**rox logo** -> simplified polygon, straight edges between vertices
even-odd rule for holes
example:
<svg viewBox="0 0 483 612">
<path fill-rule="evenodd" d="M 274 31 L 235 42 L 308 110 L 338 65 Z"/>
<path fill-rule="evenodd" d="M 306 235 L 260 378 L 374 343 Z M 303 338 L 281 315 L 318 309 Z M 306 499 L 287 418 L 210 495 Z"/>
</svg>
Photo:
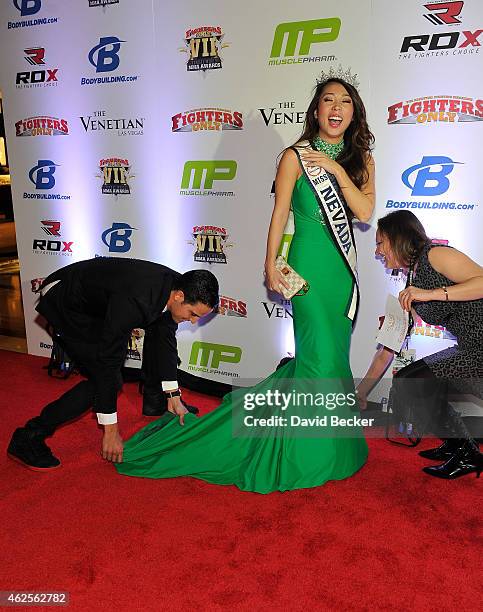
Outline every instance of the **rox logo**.
<svg viewBox="0 0 483 612">
<path fill-rule="evenodd" d="M 73 241 L 70 242 L 57 240 L 34 239 L 32 247 L 34 251 L 41 252 L 72 254 L 72 249 Z M 61 236 L 60 229 L 61 225 L 60 221 L 50 220 L 41 221 L 43 231 L 49 236 L 59 237 Z"/>
<path fill-rule="evenodd" d="M 464 1 L 458 0 L 446 2 L 435 2 L 423 5 L 429 10 L 434 12 L 423 16 L 435 25 L 454 24 L 458 24 L 462 21 L 456 17 L 460 14 L 464 4 Z"/>
<path fill-rule="evenodd" d="M 196 341 L 192 345 L 189 361 L 190 365 L 195 366 L 208 367 L 216 369 L 219 368 L 221 362 L 232 363 L 236 364 L 241 361 L 242 351 L 241 347 Z"/>
<path fill-rule="evenodd" d="M 340 33 L 341 21 L 338 17 L 332 18 L 304 21 L 279 23 L 275 30 L 271 51 L 270 58 L 275 58 L 299 55 L 309 55 L 312 44 L 335 41 Z M 302 34 L 299 46 L 298 43 L 300 32 Z"/>
<path fill-rule="evenodd" d="M 185 162 L 181 184 L 181 189 L 211 189 L 215 180 L 218 181 L 222 180 L 226 181 L 235 179 L 237 168 L 237 163 L 233 160 L 193 160 Z M 203 181 L 203 187 L 201 186 Z"/>
<path fill-rule="evenodd" d="M 400 52 L 405 53 L 411 50 L 417 51 L 434 50 L 442 50 L 458 48 L 464 49 L 468 47 L 480 47 L 481 44 L 478 39 L 483 31 L 483 29 L 479 29 L 474 31 L 453 31 L 441 33 L 436 33 L 432 35 L 428 34 L 404 37 Z M 426 4 L 425 7 L 433 13 L 423 15 L 434 25 L 449 25 L 460 24 L 461 20 L 457 18 L 463 8 L 464 2 L 462 1 L 436 2 Z"/>
<path fill-rule="evenodd" d="M 17 72 L 16 76 L 16 86 L 22 85 L 46 83 L 57 83 L 57 76 L 58 68 L 53 69 L 26 71 Z M 45 48 L 37 47 L 24 49 L 25 56 L 26 61 L 32 65 L 40 66 L 45 64 L 44 60 L 45 54 Z"/>
</svg>

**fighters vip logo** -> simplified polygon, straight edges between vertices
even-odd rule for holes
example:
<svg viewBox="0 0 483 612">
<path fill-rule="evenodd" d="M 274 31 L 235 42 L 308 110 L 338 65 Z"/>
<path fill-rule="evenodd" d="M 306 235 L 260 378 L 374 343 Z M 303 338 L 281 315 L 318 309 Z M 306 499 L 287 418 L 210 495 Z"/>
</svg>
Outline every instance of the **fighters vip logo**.
<svg viewBox="0 0 483 612">
<path fill-rule="evenodd" d="M 131 241 L 130 239 L 133 231 L 137 229 L 130 226 L 129 224 L 121 222 L 113 222 L 112 226 L 104 231 L 102 234 L 102 242 L 108 247 L 109 252 L 120 253 L 128 252 L 131 248 Z"/>
<path fill-rule="evenodd" d="M 451 123 L 460 122 L 470 122 L 483 120 L 483 100 L 457 96 L 429 96 L 415 99 L 403 102 L 399 102 L 388 107 L 388 113 L 387 124 L 419 124 L 439 122 L 447 122 Z"/>
<path fill-rule="evenodd" d="M 114 4 L 118 4 L 120 0 L 89 0 L 89 7 L 101 7 L 105 8 L 107 6 Z"/>
<path fill-rule="evenodd" d="M 107 116 L 107 112 L 103 110 L 94 111 L 92 115 L 79 117 L 85 132 L 117 132 L 117 136 L 135 136 L 144 134 L 144 118 L 139 117 L 127 118 L 111 118 Z"/>
<path fill-rule="evenodd" d="M 121 47 L 126 41 L 122 40 L 115 36 L 107 36 L 99 38 L 99 43 L 90 50 L 88 54 L 89 63 L 94 67 L 96 73 L 109 73 L 117 70 L 120 64 L 120 53 Z M 93 85 L 132 82 L 137 80 L 138 75 L 116 75 L 116 76 L 94 77 L 96 78 L 82 77 L 80 85 Z"/>
<path fill-rule="evenodd" d="M 37 254 L 60 254 L 66 256 L 71 256 L 73 242 L 69 241 L 50 239 L 33 239 L 33 252 Z M 43 220 L 41 223 L 41 228 L 46 235 L 56 238 L 57 237 L 61 237 L 61 222 L 56 220 Z"/>
<path fill-rule="evenodd" d="M 215 130 L 215 131 L 226 130 L 241 130 L 243 127 L 242 113 L 234 111 L 216 108 L 201 108 L 179 113 L 172 117 L 172 132 L 185 132 Z"/>
<path fill-rule="evenodd" d="M 235 364 L 241 363 L 242 351 L 241 347 L 214 343 L 196 341 L 193 342 L 190 354 L 188 369 L 192 371 L 223 375 L 234 377 L 239 377 L 237 373 L 228 372 L 220 370 L 222 363 Z"/>
<path fill-rule="evenodd" d="M 235 178 L 237 170 L 237 163 L 233 160 L 192 160 L 185 163 L 182 177 L 180 194 L 188 196 L 234 196 L 234 191 L 216 191 L 212 190 L 214 181 L 229 181 Z"/>
<path fill-rule="evenodd" d="M 69 200 L 71 196 L 66 194 L 52 193 L 44 193 L 54 188 L 56 183 L 55 175 L 56 169 L 60 166 L 51 160 L 45 159 L 40 159 L 35 166 L 31 168 L 28 174 L 29 179 L 37 191 L 34 193 L 24 192 L 23 197 L 25 199 L 65 199 Z"/>
<path fill-rule="evenodd" d="M 421 162 L 406 169 L 401 176 L 402 183 L 410 190 L 411 197 L 432 197 L 444 194 L 450 189 L 450 181 L 448 177 L 453 171 L 456 165 L 461 165 L 463 162 L 457 162 L 446 156 L 423 156 Z M 449 201 L 409 201 L 387 200 L 385 208 L 406 209 L 460 210 L 474 210 L 479 204 L 471 203 L 461 203 Z"/>
<path fill-rule="evenodd" d="M 479 39 L 483 29 L 467 30 L 457 30 L 453 29 L 463 24 L 459 16 L 465 3 L 461 1 L 443 1 L 430 2 L 424 5 L 430 13 L 424 13 L 424 17 L 434 25 L 438 27 L 444 27 L 446 31 L 429 34 L 421 34 L 409 36 L 405 36 L 402 42 L 399 58 L 403 60 L 438 56 L 479 54 L 481 43 Z"/>
<path fill-rule="evenodd" d="M 57 86 L 58 82 L 58 68 L 52 69 L 39 69 L 31 71 L 24 71 L 16 73 L 16 87 L 19 89 L 24 88 L 52 86 Z M 40 66 L 45 65 L 44 56 L 45 58 L 45 49 L 41 47 L 34 47 L 25 49 L 24 48 L 25 59 L 28 63 L 34 66 Z"/>
<path fill-rule="evenodd" d="M 127 358 L 132 360 L 141 361 L 142 359 L 144 336 L 144 330 L 136 328 L 131 331 L 131 335 L 128 344 Z"/>
<path fill-rule="evenodd" d="M 247 318 L 247 305 L 245 302 L 226 296 L 219 296 L 219 304 L 217 309 L 217 313 L 221 315 L 234 316 Z"/>
<path fill-rule="evenodd" d="M 187 71 L 204 71 L 222 68 L 221 50 L 229 46 L 229 43 L 222 43 L 224 35 L 220 26 L 205 26 L 194 29 L 190 29 L 186 31 L 184 40 L 185 46 L 179 50 L 188 54 Z"/>
<path fill-rule="evenodd" d="M 268 64 L 274 66 L 293 64 L 299 64 L 307 62 L 331 62 L 336 61 L 335 55 L 311 56 L 312 45 L 336 41 L 339 35 L 342 20 L 337 17 L 332 18 L 293 22 L 289 22 L 278 24 L 275 31 Z"/>
<path fill-rule="evenodd" d="M 16 136 L 24 137 L 29 136 L 37 136 L 42 135 L 49 136 L 68 135 L 69 131 L 67 120 L 46 116 L 38 116 L 21 120 L 15 123 L 16 131 Z"/>
<path fill-rule="evenodd" d="M 10 2 L 20 13 L 20 17 L 30 17 L 39 13 L 42 7 L 42 0 L 10 0 Z M 14 29 L 57 23 L 58 19 L 57 17 L 45 18 L 37 18 L 12 22 L 8 21 L 8 29 Z"/>
<path fill-rule="evenodd" d="M 303 124 L 306 116 L 306 111 L 299 111 L 295 110 L 295 102 L 291 101 L 287 102 L 278 102 L 275 107 L 267 108 L 258 108 L 261 114 L 264 122 L 267 127 L 270 125 Z"/>
<path fill-rule="evenodd" d="M 31 285 L 31 289 L 32 293 L 36 294 L 39 293 L 43 282 L 45 279 L 45 277 L 40 277 L 38 278 L 33 279 L 30 281 Z"/>
<path fill-rule="evenodd" d="M 96 177 L 103 179 L 102 193 L 111 195 L 130 194 L 129 180 L 135 176 L 131 173 L 131 167 L 129 162 L 127 159 L 115 158 L 109 158 L 107 159 L 100 159 L 99 166 L 101 174 Z"/>
<path fill-rule="evenodd" d="M 188 241 L 188 244 L 195 246 L 194 261 L 197 262 L 215 264 L 227 264 L 227 259 L 223 249 L 234 246 L 232 243 L 227 243 L 228 234 L 226 229 L 213 226 L 194 226 L 192 234 L 193 240 Z"/>
</svg>

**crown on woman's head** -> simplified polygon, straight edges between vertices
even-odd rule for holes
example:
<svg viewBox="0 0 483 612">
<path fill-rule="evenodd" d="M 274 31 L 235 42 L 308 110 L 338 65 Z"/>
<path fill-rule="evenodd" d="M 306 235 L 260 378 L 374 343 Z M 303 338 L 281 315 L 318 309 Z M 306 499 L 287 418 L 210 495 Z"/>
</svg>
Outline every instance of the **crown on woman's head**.
<svg viewBox="0 0 483 612">
<path fill-rule="evenodd" d="M 347 70 L 344 70 L 340 64 L 337 70 L 336 70 L 331 66 L 328 72 L 321 72 L 320 76 L 317 80 L 317 85 L 318 85 L 331 79 L 336 78 L 343 80 L 357 89 L 358 89 L 360 84 L 358 78 L 358 74 L 352 74 L 350 66 Z"/>
</svg>

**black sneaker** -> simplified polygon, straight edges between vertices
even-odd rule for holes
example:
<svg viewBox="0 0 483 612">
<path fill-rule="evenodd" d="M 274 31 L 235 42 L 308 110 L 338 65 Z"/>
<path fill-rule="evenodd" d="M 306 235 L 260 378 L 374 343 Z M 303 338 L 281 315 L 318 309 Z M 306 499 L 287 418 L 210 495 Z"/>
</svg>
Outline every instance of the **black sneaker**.
<svg viewBox="0 0 483 612">
<path fill-rule="evenodd" d="M 28 468 L 35 471 L 44 471 L 60 467 L 60 461 L 52 453 L 50 449 L 46 444 L 43 437 L 37 433 L 26 428 L 17 428 L 12 437 L 9 445 L 7 451 L 8 456 Z"/>
</svg>

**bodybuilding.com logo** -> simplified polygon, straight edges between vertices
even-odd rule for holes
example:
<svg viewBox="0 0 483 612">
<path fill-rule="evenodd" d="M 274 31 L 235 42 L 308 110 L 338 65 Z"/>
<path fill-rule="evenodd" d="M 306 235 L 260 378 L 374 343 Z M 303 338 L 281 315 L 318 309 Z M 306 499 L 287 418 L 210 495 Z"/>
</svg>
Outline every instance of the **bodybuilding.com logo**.
<svg viewBox="0 0 483 612">
<path fill-rule="evenodd" d="M 101 73 L 112 72 L 118 69 L 120 62 L 120 58 L 119 54 L 121 49 L 121 44 L 127 42 L 114 36 L 109 36 L 105 37 L 101 37 L 98 44 L 91 49 L 88 54 L 89 63 L 95 68 L 96 73 Z M 107 84 L 133 81 L 137 81 L 138 75 L 119 75 L 117 76 L 110 76 L 90 78 L 86 77 L 81 77 L 81 85 L 87 85 L 109 83 Z"/>
<path fill-rule="evenodd" d="M 130 239 L 133 231 L 137 229 L 130 226 L 129 224 L 120 222 L 113 222 L 112 226 L 104 231 L 102 234 L 102 241 L 108 248 L 110 252 L 121 253 L 125 253 L 129 251 L 132 245 Z"/>
<path fill-rule="evenodd" d="M 51 190 L 55 187 L 56 181 L 55 176 L 56 168 L 60 166 L 50 159 L 39 159 L 36 165 L 31 168 L 28 174 L 29 179 L 38 191 L 35 193 L 24 192 L 23 197 L 24 199 L 51 200 L 68 200 L 72 197 L 66 194 L 54 193 L 45 193 L 46 190 Z"/>
<path fill-rule="evenodd" d="M 341 21 L 337 16 L 333 18 L 319 19 L 304 21 L 282 23 L 276 26 L 270 54 L 269 65 L 275 65 L 298 64 L 308 62 L 336 61 L 336 57 L 332 55 L 315 57 L 309 56 L 312 45 L 335 41 L 339 36 Z"/>
<path fill-rule="evenodd" d="M 444 156 L 423 156 L 421 162 L 408 168 L 402 173 L 401 178 L 402 182 L 411 191 L 411 196 L 418 197 L 430 197 L 439 196 L 447 192 L 450 187 L 450 181 L 448 177 L 453 171 L 456 165 L 462 165 L 462 162 L 455 161 L 448 157 Z M 386 204 L 386 208 L 410 208 L 452 210 L 472 210 L 478 205 L 474 203 L 469 203 L 422 201 L 403 201 L 387 200 Z"/>
<path fill-rule="evenodd" d="M 402 181 L 411 191 L 411 196 L 435 196 L 443 194 L 449 189 L 450 183 L 447 177 L 453 170 L 455 164 L 459 164 L 462 162 L 455 162 L 451 158 L 443 156 L 424 156 L 421 162 L 405 170 L 402 174 Z"/>
<path fill-rule="evenodd" d="M 42 0 L 12 0 L 14 6 L 20 13 L 21 17 L 28 17 L 36 14 L 42 9 Z M 7 25 L 8 29 L 13 29 L 36 26 L 39 25 L 45 25 L 55 23 L 58 21 L 58 17 L 52 17 L 48 18 L 44 17 L 45 18 L 40 18 L 24 20 L 12 22 L 9 21 Z"/>
</svg>

